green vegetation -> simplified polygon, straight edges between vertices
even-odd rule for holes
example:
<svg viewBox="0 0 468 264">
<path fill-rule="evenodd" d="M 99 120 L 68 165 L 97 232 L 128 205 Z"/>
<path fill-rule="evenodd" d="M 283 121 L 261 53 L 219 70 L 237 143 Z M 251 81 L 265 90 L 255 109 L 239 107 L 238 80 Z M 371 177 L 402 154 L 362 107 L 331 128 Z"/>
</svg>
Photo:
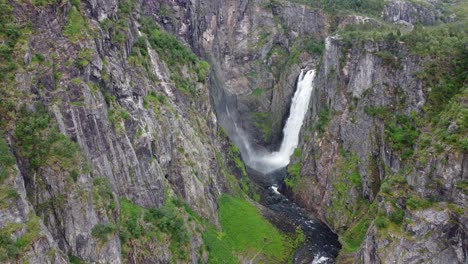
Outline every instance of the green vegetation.
<svg viewBox="0 0 468 264">
<path fill-rule="evenodd" d="M 381 11 L 383 10 L 384 2 L 383 0 L 293 0 L 291 1 L 309 5 L 316 8 L 321 8 L 330 13 L 333 14 L 339 13 L 340 11 L 355 12 L 362 13 L 366 15 L 371 15 L 376 17 L 380 16 Z M 272 1 L 270 2 L 274 3 L 277 1 Z"/>
<path fill-rule="evenodd" d="M 431 201 L 423 199 L 415 195 L 409 195 L 406 201 L 406 207 L 412 210 L 423 209 L 430 207 L 432 205 Z"/>
<path fill-rule="evenodd" d="M 161 241 L 167 238 L 170 239 L 170 249 L 173 256 L 179 259 L 187 259 L 189 250 L 188 245 L 190 234 L 188 231 L 182 215 L 185 212 L 194 214 L 192 210 L 186 211 L 187 206 L 175 199 L 168 200 L 160 209 L 153 209 L 149 210 L 134 204 L 130 201 L 126 199 L 120 199 L 120 203 L 119 236 L 122 242 L 122 254 L 125 256 L 132 251 L 133 254 L 145 256 L 153 254 L 145 248 L 155 241 Z M 135 249 L 135 245 L 139 246 Z"/>
<path fill-rule="evenodd" d="M 394 69 L 397 69 L 401 67 L 400 60 L 400 59 L 389 51 L 387 50 L 383 51 L 379 51 L 374 53 L 374 55 L 375 55 L 381 59 L 383 64 L 388 66 Z"/>
<path fill-rule="evenodd" d="M 340 242 L 342 243 L 342 251 L 346 253 L 353 252 L 357 251 L 364 240 L 365 236 L 366 233 L 370 223 L 369 222 L 368 217 L 364 217 L 351 228 L 346 231 L 340 238 Z"/>
<path fill-rule="evenodd" d="M 210 70 L 210 67 L 208 63 L 204 61 L 200 61 L 196 55 L 187 47 L 183 44 L 174 36 L 162 30 L 155 24 L 151 18 L 147 17 L 143 17 L 140 21 L 142 25 L 142 32 L 146 34 L 147 39 L 152 48 L 156 51 L 161 59 L 167 64 L 171 74 L 171 78 L 175 83 L 177 88 L 186 94 L 197 95 L 196 82 L 192 81 L 193 78 L 186 78 L 182 72 L 184 71 L 184 66 L 188 68 L 190 74 L 196 76 L 198 82 L 205 82 L 205 81 Z"/>
<path fill-rule="evenodd" d="M 51 118 L 43 105 L 37 105 L 36 110 L 32 112 L 23 107 L 21 110 L 21 116 L 17 123 L 16 129 L 14 134 L 15 142 L 22 157 L 27 158 L 29 162 L 29 168 L 32 170 L 37 170 L 46 164 L 52 168 L 68 171 L 80 165 L 82 159 L 78 145 L 65 135 L 59 132 L 56 126 L 52 124 Z"/>
<path fill-rule="evenodd" d="M 0 81 L 4 81 L 7 76 L 10 78 L 14 77 L 10 74 L 17 68 L 17 64 L 15 61 L 15 47 L 22 34 L 21 31 L 22 27 L 18 26 L 15 22 L 13 15 L 13 9 L 10 5 L 7 0 L 0 0 L 0 66 Z"/>
<path fill-rule="evenodd" d="M 148 109 L 148 107 L 151 107 L 153 111 L 156 115 L 159 115 L 160 110 L 158 109 L 163 105 L 168 105 L 169 107 L 169 104 L 165 95 L 152 91 L 150 91 L 146 97 L 145 96 L 143 104 L 145 109 Z"/>
<path fill-rule="evenodd" d="M 235 168 L 241 176 L 240 181 L 240 185 L 241 189 L 244 193 L 249 195 L 254 198 L 257 197 L 258 199 L 258 194 L 256 194 L 254 190 L 250 188 L 250 180 L 248 177 L 246 168 L 244 163 L 242 160 L 240 151 L 235 145 L 231 143 L 230 148 L 229 155 L 230 161 L 231 159 L 234 163 Z"/>
<path fill-rule="evenodd" d="M 108 121 L 113 124 L 114 127 L 116 132 L 119 132 L 124 131 L 125 127 L 122 124 L 123 122 L 129 118 L 130 118 L 130 114 L 123 108 L 119 106 L 115 108 L 108 111 Z"/>
<path fill-rule="evenodd" d="M 153 81 L 157 81 L 152 70 L 152 68 L 151 61 L 149 56 L 147 44 L 147 40 L 146 36 L 141 36 L 137 38 L 137 39 L 133 44 L 133 46 L 128 58 L 127 58 L 129 63 L 135 66 L 139 66 L 145 69 L 146 73 L 147 73 L 149 78 Z"/>
<path fill-rule="evenodd" d="M 79 41 L 84 39 L 87 35 L 86 31 L 87 27 L 87 24 L 85 19 L 81 14 L 79 10 L 74 6 L 72 6 L 68 14 L 67 19 L 67 23 L 65 27 L 64 28 L 63 34 L 68 37 L 71 42 L 76 43 Z"/>
<path fill-rule="evenodd" d="M 16 161 L 15 158 L 10 151 L 7 143 L 4 138 L 3 133 L 0 129 L 0 184 L 6 179 L 9 173 Z"/>
<path fill-rule="evenodd" d="M 365 234 L 374 214 L 368 201 L 362 194 L 362 180 L 358 168 L 359 160 L 357 156 L 340 148 L 339 152 L 340 154 L 336 164 L 336 178 L 333 183 L 334 192 L 331 201 L 331 205 L 327 210 L 327 217 L 332 224 L 339 230 L 340 236 L 340 241 L 343 247 L 343 252 L 347 253 L 354 252 L 358 249 L 364 238 Z"/>
<path fill-rule="evenodd" d="M 378 229 L 382 229 L 387 228 L 389 224 L 387 219 L 384 217 L 381 216 L 377 217 L 374 221 L 374 223 Z"/>
<path fill-rule="evenodd" d="M 248 202 L 240 198 L 236 198 L 228 195 L 224 195 L 220 198 L 219 211 L 220 221 L 222 232 L 217 232 L 212 228 L 205 233 L 203 237 L 209 251 L 209 263 L 219 263 L 225 261 L 224 263 L 238 263 L 236 256 L 243 256 L 252 259 L 257 257 L 268 263 L 281 263 L 287 260 L 291 246 L 284 235 L 283 235 L 266 220 L 260 214 L 256 208 Z M 259 257 L 257 253 L 261 254 Z"/>
<path fill-rule="evenodd" d="M 128 21 L 130 17 L 133 6 L 133 2 L 128 0 L 119 0 L 119 6 L 117 14 L 117 20 L 110 18 L 112 19 L 107 18 L 101 22 L 101 26 L 105 32 L 108 32 L 112 42 L 115 44 L 122 45 L 126 42 L 128 38 L 127 33 L 128 35 L 128 28 L 129 24 Z"/>
<path fill-rule="evenodd" d="M 262 131 L 263 139 L 266 143 L 267 142 L 271 139 L 272 133 L 272 127 L 271 114 L 268 112 L 253 112 L 252 114 L 252 118 L 254 126 Z"/>
<path fill-rule="evenodd" d="M 318 120 L 316 124 L 316 129 L 321 133 L 323 133 L 328 125 L 331 119 L 331 115 L 330 108 L 327 106 L 326 106 L 319 112 L 318 116 Z"/>
<path fill-rule="evenodd" d="M 255 88 L 254 90 L 253 88 L 251 95 L 252 93 L 252 96 L 256 97 L 260 97 L 264 92 L 264 90 L 260 88 Z"/>
<path fill-rule="evenodd" d="M 96 208 L 105 209 L 103 210 L 107 210 L 110 215 L 116 207 L 114 199 L 114 195 L 112 189 L 112 188 L 107 178 L 99 177 L 93 179 L 93 186 L 92 191 L 93 203 Z"/>
<path fill-rule="evenodd" d="M 25 223 L 7 223 L 5 227 L 0 230 L 0 261 L 5 262 L 13 262 L 31 246 L 34 241 L 42 237 L 39 220 L 40 221 L 39 217 L 33 215 L 29 215 L 29 220 Z M 26 232 L 15 240 L 11 238 L 11 234 L 18 232 L 24 228 Z"/>
<path fill-rule="evenodd" d="M 204 243 L 207 247 L 209 252 L 209 256 L 208 263 L 213 264 L 217 263 L 234 264 L 238 263 L 232 252 L 232 248 L 228 240 L 223 232 L 218 232 L 215 228 L 211 227 L 203 234 L 203 239 Z"/>
<path fill-rule="evenodd" d="M 302 160 L 302 153 L 300 148 L 296 148 L 293 153 L 291 162 L 287 170 L 288 171 L 287 175 L 284 180 L 285 185 L 290 188 L 295 191 L 301 178 Z"/>
<path fill-rule="evenodd" d="M 310 53 L 315 54 L 313 53 L 321 55 L 325 49 L 325 46 L 324 41 L 317 41 L 312 39 L 305 44 L 305 50 L 306 50 Z"/>
<path fill-rule="evenodd" d="M 404 160 L 412 156 L 413 152 L 413 146 L 415 142 L 419 135 L 419 131 L 417 129 L 415 125 L 415 121 L 411 118 L 406 116 L 396 114 L 398 115 L 394 115 L 391 121 L 385 121 L 385 134 L 393 149 L 398 151 L 402 151 L 402 159 Z"/>
<path fill-rule="evenodd" d="M 36 6 L 45 6 L 55 4 L 58 2 L 55 0 L 32 0 L 32 3 Z"/>
<path fill-rule="evenodd" d="M 98 224 L 93 227 L 92 232 L 92 236 L 97 239 L 102 243 L 106 243 L 115 233 L 117 229 L 117 227 L 112 223 L 108 223 L 104 224 Z"/>
<path fill-rule="evenodd" d="M 71 264 L 86 264 L 86 262 L 78 257 L 77 256 L 71 255 L 69 253 L 68 257 Z"/>
<path fill-rule="evenodd" d="M 405 214 L 404 210 L 398 207 L 396 207 L 388 216 L 389 220 L 395 224 L 399 226 L 403 223 L 404 216 Z"/>
<path fill-rule="evenodd" d="M 78 54 L 74 64 L 78 69 L 82 69 L 86 67 L 91 62 L 93 58 L 94 50 L 89 48 L 82 48 Z"/>
<path fill-rule="evenodd" d="M 376 117 L 384 121 L 385 129 L 385 134 L 386 138 L 390 145 L 393 149 L 402 153 L 401 157 L 404 161 L 409 158 L 413 155 L 415 147 L 414 147 L 420 135 L 420 132 L 417 127 L 416 116 L 410 116 L 410 117 L 403 115 L 394 113 L 389 109 L 382 107 L 365 107 L 364 111 L 369 115 Z"/>
</svg>

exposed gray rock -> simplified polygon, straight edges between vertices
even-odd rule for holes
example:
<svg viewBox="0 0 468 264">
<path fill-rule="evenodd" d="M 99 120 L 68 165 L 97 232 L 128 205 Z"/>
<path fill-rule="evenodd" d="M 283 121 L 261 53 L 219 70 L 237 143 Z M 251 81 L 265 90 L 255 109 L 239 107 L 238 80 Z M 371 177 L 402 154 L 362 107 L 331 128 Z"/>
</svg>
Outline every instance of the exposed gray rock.
<svg viewBox="0 0 468 264">
<path fill-rule="evenodd" d="M 441 22 L 443 17 L 441 11 L 437 9 L 435 4 L 430 2 L 423 1 L 417 2 L 411 1 L 391 0 L 387 0 L 384 10 L 382 14 L 383 19 L 390 22 L 395 22 L 404 21 L 409 23 L 415 25 L 419 23 L 427 25 L 434 25 Z"/>
</svg>

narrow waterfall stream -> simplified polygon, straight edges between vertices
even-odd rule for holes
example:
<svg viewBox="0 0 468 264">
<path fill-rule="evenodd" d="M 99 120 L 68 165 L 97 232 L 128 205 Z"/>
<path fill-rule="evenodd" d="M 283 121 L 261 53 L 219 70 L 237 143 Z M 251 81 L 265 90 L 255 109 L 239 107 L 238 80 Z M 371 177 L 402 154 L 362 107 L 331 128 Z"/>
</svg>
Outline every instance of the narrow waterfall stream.
<svg viewBox="0 0 468 264">
<path fill-rule="evenodd" d="M 283 183 L 284 178 L 286 175 L 286 167 L 290 161 L 290 157 L 298 145 L 300 131 L 309 106 L 309 103 L 313 89 L 313 83 L 315 76 L 315 70 L 310 70 L 306 72 L 302 69 L 297 82 L 297 87 L 291 102 L 290 114 L 283 130 L 283 139 L 279 150 L 271 153 L 256 152 L 250 145 L 243 132 L 236 126 L 237 134 L 241 136 L 242 140 L 243 148 L 247 153 L 242 153 L 248 169 L 249 175 L 259 186 L 261 190 L 261 203 L 275 213 L 275 216 L 271 218 L 279 218 L 282 220 L 269 220 L 280 226 L 284 224 L 301 228 L 305 236 L 305 242 L 296 250 L 294 258 L 294 263 L 308 263 L 317 264 L 334 263 L 340 248 L 337 235 L 332 232 L 326 225 L 319 220 L 310 217 L 306 212 L 284 196 L 278 191 Z"/>
</svg>

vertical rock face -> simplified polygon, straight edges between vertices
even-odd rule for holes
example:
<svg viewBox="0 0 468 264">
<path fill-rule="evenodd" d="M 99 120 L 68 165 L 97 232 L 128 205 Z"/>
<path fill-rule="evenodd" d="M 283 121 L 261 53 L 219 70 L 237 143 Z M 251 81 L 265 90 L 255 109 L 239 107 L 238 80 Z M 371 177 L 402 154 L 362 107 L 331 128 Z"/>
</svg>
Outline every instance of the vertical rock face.
<svg viewBox="0 0 468 264">
<path fill-rule="evenodd" d="M 434 25 L 441 22 L 443 18 L 442 13 L 437 7 L 437 1 L 431 2 L 432 1 L 424 2 L 416 2 L 398 1 L 400 0 L 392 1 L 387 2 L 382 14 L 383 19 L 390 22 L 404 22 L 409 23 L 415 25 L 419 23 L 426 25 Z"/>
<path fill-rule="evenodd" d="M 321 70 L 315 85 L 316 89 L 312 101 L 311 113 L 302 137 L 301 178 L 293 185 L 289 184 L 287 188 L 296 202 L 321 216 L 332 228 L 342 235 L 341 241 L 345 247 L 339 259 L 363 263 L 415 263 L 419 262 L 436 263 L 466 263 L 466 214 L 462 208 L 467 208 L 466 190 L 461 187 L 467 179 L 466 164 L 466 152 L 457 148 L 447 147 L 437 154 L 427 148 L 414 153 L 408 161 L 392 142 L 391 119 L 397 116 L 421 116 L 429 93 L 417 73 L 422 71 L 425 59 L 410 53 L 404 43 L 384 41 L 378 42 L 370 41 L 347 43 L 339 38 L 328 37 L 326 43 Z M 354 238 L 360 234 L 363 239 L 355 245 Z M 395 123 L 400 125 L 404 122 L 402 117 Z M 346 254 L 356 250 L 357 254 Z M 385 54 L 392 54 L 390 60 Z"/>
<path fill-rule="evenodd" d="M 217 220 L 217 197 L 227 189 L 225 181 L 226 139 L 220 135 L 216 117 L 212 108 L 205 76 L 193 72 L 192 66 L 181 66 L 179 76 L 170 71 L 172 61 L 164 61 L 146 38 L 141 38 L 142 34 L 137 18 L 143 15 L 139 4 L 133 4 L 130 12 L 125 13 L 116 1 L 92 2 L 74 4 L 34 6 L 30 3 L 15 3 L 12 9 L 16 24 L 31 28 L 32 33 L 27 33 L 23 48 L 25 63 L 12 80 L 3 80 L 9 90 L 2 90 L 9 102 L 30 107 L 17 113 L 13 120 L 7 120 L 12 126 L 4 126 L 6 138 L 10 140 L 10 148 L 15 150 L 18 175 L 4 183 L 20 194 L 14 203 L 8 204 L 0 220 L 2 227 L 35 221 L 39 229 L 29 248 L 24 248 L 25 254 L 17 258 L 34 263 L 63 263 L 68 261 L 67 254 L 89 262 L 120 263 L 130 255 L 133 260 L 166 263 L 174 257 L 164 242 L 148 242 L 142 247 L 150 247 L 159 254 L 143 257 L 139 251 L 141 246 L 133 244 L 131 249 L 123 249 L 125 241 L 115 233 L 115 228 L 122 219 L 121 200 L 128 199 L 135 206 L 159 208 L 175 197 L 179 197 L 198 215 L 215 224 Z M 43 142 L 68 141 L 69 150 L 76 149 L 76 154 L 59 154 L 68 149 L 57 150 L 54 146 L 42 145 L 44 158 L 30 156 L 36 142 L 25 141 L 29 133 L 38 133 L 36 140 Z M 188 243 L 193 253 L 188 259 L 195 262 L 202 257 L 200 230 L 193 232 L 193 240 Z M 176 76 L 187 81 L 190 91 L 182 90 L 176 80 Z M 47 120 L 46 126 L 34 125 L 40 120 Z M 50 138 L 60 132 L 67 137 Z M 143 48 L 135 50 L 137 39 Z M 18 126 L 28 132 L 20 135 Z M 42 160 L 36 167 L 33 158 Z M 100 239 L 100 230 L 107 233 Z M 114 21 L 125 26 L 117 28 Z M 45 110 L 38 114 L 43 105 Z"/>
<path fill-rule="evenodd" d="M 186 38 L 189 42 L 200 54 L 209 59 L 218 73 L 219 82 L 223 86 L 215 88 L 225 91 L 229 98 L 234 98 L 235 108 L 231 111 L 238 111 L 242 118 L 238 121 L 258 143 L 276 143 L 280 138 L 283 119 L 287 111 L 299 69 L 311 61 L 311 56 L 305 51 L 303 55 L 298 51 L 299 44 L 310 39 L 323 39 L 329 27 L 328 17 L 323 11 L 287 1 L 277 3 L 263 0 L 249 1 L 239 1 L 145 1 L 145 12 L 155 17 L 167 29 Z M 168 15 L 162 15 L 157 11 L 161 9 L 169 10 Z M 215 105 L 224 107 L 224 102 L 218 102 L 215 97 Z M 288 57 L 287 53 L 295 53 L 295 59 Z M 298 64 L 299 60 L 303 65 Z"/>
<path fill-rule="evenodd" d="M 406 43 L 390 40 L 349 41 L 339 37 L 326 37 L 336 28 L 343 30 L 354 24 L 385 28 L 379 20 L 353 15 L 331 15 L 320 9 L 288 1 L 248 0 L 137 1 L 85 0 L 57 3 L 52 1 L 0 2 L 1 67 L 0 136 L 0 262 L 63 263 L 78 259 L 94 263 L 167 263 L 175 259 L 181 262 L 208 262 L 202 235 L 204 229 L 197 216 L 217 226 L 217 201 L 220 194 L 240 189 L 236 178 L 244 173 L 232 156 L 229 143 L 219 123 L 228 129 L 233 120 L 225 117 L 225 106 L 229 104 L 238 123 L 260 147 L 275 148 L 278 144 L 299 71 L 304 67 L 318 68 L 314 94 L 301 136 L 300 152 L 300 175 L 283 190 L 301 206 L 315 213 L 339 234 L 345 247 L 339 260 L 361 263 L 465 263 L 467 256 L 466 227 L 468 163 L 466 151 L 423 138 L 409 147 L 405 140 L 413 138 L 418 118 L 427 111 L 429 92 L 420 75 L 428 59 L 410 52 Z M 437 3 L 387 1 L 381 16 L 386 22 L 434 25 L 445 21 Z M 451 119 L 444 135 L 460 134 L 460 123 Z M 192 53 L 188 47 L 210 63 L 212 71 Z M 466 97 L 459 96 L 456 102 L 466 110 Z M 163 220 L 183 225 L 177 226 L 159 224 Z M 392 130 L 407 134 L 393 136 Z M 415 144 L 431 146 L 416 149 Z"/>
</svg>

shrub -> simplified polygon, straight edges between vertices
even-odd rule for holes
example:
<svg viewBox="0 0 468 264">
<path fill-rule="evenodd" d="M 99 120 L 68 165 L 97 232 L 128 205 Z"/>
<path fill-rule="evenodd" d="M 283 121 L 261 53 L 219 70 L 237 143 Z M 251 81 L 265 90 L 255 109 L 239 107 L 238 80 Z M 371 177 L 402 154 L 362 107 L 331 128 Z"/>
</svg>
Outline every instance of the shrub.
<svg viewBox="0 0 468 264">
<path fill-rule="evenodd" d="M 396 208 L 396 209 L 392 211 L 389 215 L 389 220 L 397 225 L 401 225 L 403 221 L 404 217 L 404 210 L 400 209 L 401 208 Z"/>
<path fill-rule="evenodd" d="M 198 80 L 200 82 L 205 82 L 207 77 L 210 70 L 210 65 L 205 61 L 201 61 L 198 63 L 198 67 L 196 68 Z"/>
<path fill-rule="evenodd" d="M 82 48 L 78 54 L 78 55 L 74 63 L 77 68 L 82 69 L 88 65 L 92 61 L 94 52 L 93 49 L 87 48 Z"/>
<path fill-rule="evenodd" d="M 8 2 L 4 0 L 0 0 L 0 37 L 1 41 L 0 46 L 0 81 L 4 80 L 8 75 L 11 72 L 15 70 L 17 66 L 15 61 L 13 57 L 14 52 L 13 51 L 16 44 L 21 35 L 20 29 L 22 28 L 15 24 L 15 20 L 12 14 L 13 9 Z"/>
<path fill-rule="evenodd" d="M 330 108 L 327 106 L 320 111 L 318 116 L 318 120 L 316 124 L 316 129 L 321 133 L 323 133 L 324 132 L 326 127 L 331 119 L 330 116 Z"/>
<path fill-rule="evenodd" d="M 323 41 L 316 41 L 312 40 L 307 43 L 306 42 L 305 49 L 310 53 L 317 54 L 321 55 L 323 52 L 325 48 L 325 45 Z"/>
<path fill-rule="evenodd" d="M 86 35 L 85 31 L 87 27 L 86 21 L 85 20 L 79 11 L 75 6 L 72 6 L 68 14 L 67 19 L 67 24 L 65 25 L 63 34 L 68 37 L 70 41 L 76 43 Z"/>
<path fill-rule="evenodd" d="M 366 233 L 369 226 L 369 222 L 367 218 L 363 218 L 358 222 L 351 228 L 346 231 L 341 238 L 341 241 L 343 245 L 343 251 L 348 253 L 357 251 L 364 240 L 365 236 Z"/>
<path fill-rule="evenodd" d="M 0 131 L 0 183 L 8 176 L 8 172 L 15 163 L 16 161 L 15 157 L 12 155 L 10 151 L 7 143 L 3 137 L 3 133 L 4 132 Z"/>
<path fill-rule="evenodd" d="M 385 134 L 391 145 L 393 149 L 398 151 L 402 151 L 402 158 L 406 159 L 413 154 L 413 146 L 415 142 L 419 135 L 419 132 L 416 127 L 413 120 L 407 116 L 401 115 L 396 115 L 396 118 L 390 121 L 385 121 Z"/>
<path fill-rule="evenodd" d="M 374 223 L 378 229 L 383 229 L 387 227 L 388 227 L 388 220 L 386 218 L 379 216 L 381 217 L 377 217 L 374 221 Z"/>
<path fill-rule="evenodd" d="M 111 223 L 107 223 L 103 224 L 98 224 L 93 227 L 91 235 L 98 240 L 103 243 L 105 243 L 110 239 L 111 235 L 112 235 L 116 232 L 117 228 L 115 224 Z"/>
<path fill-rule="evenodd" d="M 413 210 L 418 209 L 423 209 L 427 208 L 431 206 L 431 202 L 427 200 L 424 200 L 417 196 L 411 195 L 410 194 L 408 198 L 406 201 L 406 205 L 408 208 Z"/>
<path fill-rule="evenodd" d="M 290 188 L 294 188 L 296 187 L 299 180 L 300 180 L 301 174 L 301 163 L 299 162 L 297 163 L 295 163 L 288 166 L 288 174 L 286 178 L 285 179 L 285 184 Z"/>
</svg>

